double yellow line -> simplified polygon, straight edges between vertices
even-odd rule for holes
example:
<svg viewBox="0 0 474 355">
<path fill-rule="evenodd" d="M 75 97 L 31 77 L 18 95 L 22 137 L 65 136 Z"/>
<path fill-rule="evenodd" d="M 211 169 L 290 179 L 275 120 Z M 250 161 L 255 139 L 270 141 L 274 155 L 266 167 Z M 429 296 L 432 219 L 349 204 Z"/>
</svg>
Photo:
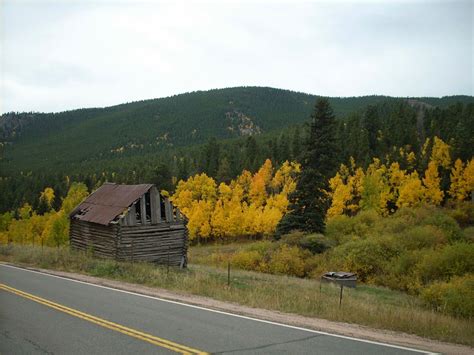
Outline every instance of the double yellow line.
<svg viewBox="0 0 474 355">
<path fill-rule="evenodd" d="M 22 291 L 0 283 L 0 289 L 28 299 L 44 305 L 57 310 L 71 315 L 101 326 L 127 335 L 175 352 L 183 354 L 198 354 L 203 355 L 208 353 L 164 339 L 117 324 L 71 308 L 62 305 Z"/>
</svg>

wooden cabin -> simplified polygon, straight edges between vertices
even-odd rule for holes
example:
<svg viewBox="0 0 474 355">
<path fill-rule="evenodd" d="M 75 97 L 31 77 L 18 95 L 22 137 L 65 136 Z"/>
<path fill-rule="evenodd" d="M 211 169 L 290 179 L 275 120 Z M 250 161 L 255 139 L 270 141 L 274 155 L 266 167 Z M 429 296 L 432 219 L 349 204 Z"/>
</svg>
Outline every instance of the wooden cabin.
<svg viewBox="0 0 474 355">
<path fill-rule="evenodd" d="M 70 244 L 73 249 L 87 251 L 97 256 L 111 258 L 120 261 L 143 261 L 185 267 L 187 263 L 187 255 L 188 235 L 185 218 L 180 214 L 178 209 L 173 207 L 168 198 L 162 197 L 153 184 L 125 185 L 110 183 L 105 183 L 90 195 L 70 213 Z"/>
</svg>

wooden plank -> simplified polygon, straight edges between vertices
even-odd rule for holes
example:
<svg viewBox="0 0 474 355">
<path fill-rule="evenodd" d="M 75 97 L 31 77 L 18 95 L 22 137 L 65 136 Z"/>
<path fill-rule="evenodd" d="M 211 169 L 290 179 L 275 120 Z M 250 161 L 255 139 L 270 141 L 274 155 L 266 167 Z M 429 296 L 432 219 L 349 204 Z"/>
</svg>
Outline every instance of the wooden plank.
<svg viewBox="0 0 474 355">
<path fill-rule="evenodd" d="M 160 198 L 159 194 L 155 186 L 150 189 L 150 197 L 151 217 L 151 224 L 156 224 L 160 222 L 161 220 Z"/>
<path fill-rule="evenodd" d="M 146 225 L 146 204 L 145 195 L 142 195 L 140 199 L 140 203 L 141 219 L 141 223 L 142 225 Z"/>
<path fill-rule="evenodd" d="M 128 215 L 127 225 L 130 226 L 135 226 L 136 224 L 136 208 L 135 204 L 132 204 L 129 210 Z"/>
<path fill-rule="evenodd" d="M 170 202 L 168 198 L 165 199 L 165 203 L 166 221 L 168 222 L 172 222 L 174 221 L 172 207 Z"/>
</svg>

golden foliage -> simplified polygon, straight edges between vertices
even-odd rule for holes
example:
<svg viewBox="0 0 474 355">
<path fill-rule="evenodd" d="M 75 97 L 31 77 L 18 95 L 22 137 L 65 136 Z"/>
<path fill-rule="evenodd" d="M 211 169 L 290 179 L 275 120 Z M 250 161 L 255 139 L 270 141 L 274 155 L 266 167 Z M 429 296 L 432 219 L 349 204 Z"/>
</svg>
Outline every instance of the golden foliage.
<svg viewBox="0 0 474 355">
<path fill-rule="evenodd" d="M 439 205 L 442 201 L 444 196 L 444 192 L 440 188 L 440 182 L 441 180 L 438 173 L 438 167 L 435 161 L 429 162 L 427 170 L 425 172 L 425 176 L 423 179 L 423 183 L 426 188 L 424 192 L 425 194 L 425 201 L 430 204 L 435 205 Z"/>
<path fill-rule="evenodd" d="M 433 145 L 430 160 L 434 162 L 438 165 L 448 170 L 451 164 L 450 146 L 441 139 L 435 136 L 433 140 Z"/>
<path fill-rule="evenodd" d="M 192 176 L 188 180 L 179 182 L 175 193 L 171 198 L 173 202 L 189 220 L 188 225 L 191 239 L 198 238 L 228 238 L 240 236 L 269 235 L 275 231 L 277 225 L 288 208 L 288 195 L 294 191 L 296 187 L 295 179 L 300 170 L 300 165 L 293 162 L 286 162 L 275 172 L 271 162 L 268 158 L 260 169 L 253 175 L 249 172 L 244 170 L 242 174 L 228 184 L 222 182 L 218 187 L 213 179 L 204 174 Z"/>
</svg>

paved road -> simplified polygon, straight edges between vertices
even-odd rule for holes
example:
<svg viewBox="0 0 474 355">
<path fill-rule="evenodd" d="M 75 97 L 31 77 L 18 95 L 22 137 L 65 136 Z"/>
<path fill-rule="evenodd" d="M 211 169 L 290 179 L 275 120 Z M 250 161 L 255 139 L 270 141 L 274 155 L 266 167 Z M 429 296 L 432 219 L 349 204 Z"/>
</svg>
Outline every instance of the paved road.
<svg viewBox="0 0 474 355">
<path fill-rule="evenodd" d="M 0 265 L 0 354 L 36 353 L 55 354 L 90 354 L 171 353 L 260 354 L 276 353 L 283 354 L 412 354 L 424 352 L 350 338 L 346 338 L 257 320 L 125 292 L 3 265 Z"/>
</svg>

